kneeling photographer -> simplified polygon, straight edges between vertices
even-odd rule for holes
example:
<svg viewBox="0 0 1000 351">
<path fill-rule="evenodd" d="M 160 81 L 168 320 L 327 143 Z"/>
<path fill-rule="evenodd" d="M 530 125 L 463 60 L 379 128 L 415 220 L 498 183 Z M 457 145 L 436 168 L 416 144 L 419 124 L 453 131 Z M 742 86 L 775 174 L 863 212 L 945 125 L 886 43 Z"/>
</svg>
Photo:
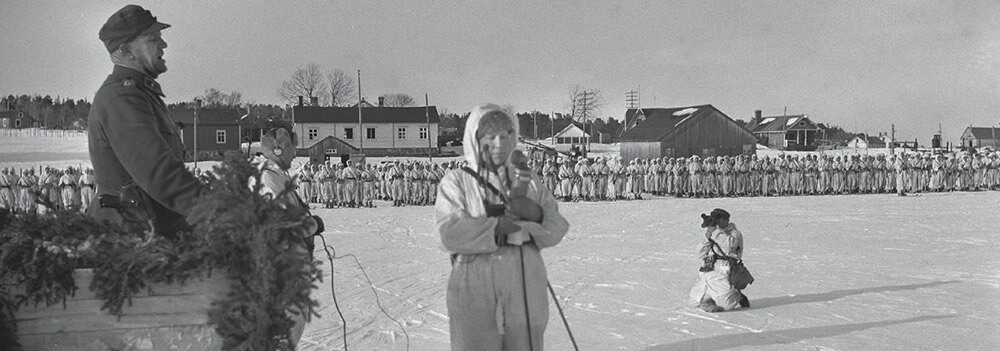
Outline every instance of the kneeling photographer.
<svg viewBox="0 0 1000 351">
<path fill-rule="evenodd" d="M 690 302 L 692 306 L 697 307 L 707 312 L 717 312 L 749 307 L 749 300 L 741 291 L 747 284 L 752 283 L 753 278 L 742 264 L 743 242 L 743 235 L 730 220 L 730 214 L 722 209 L 715 209 L 709 215 L 701 214 L 703 222 L 701 226 L 706 229 L 704 241 L 700 244 L 698 252 L 699 259 L 702 263 L 697 281 L 690 292 Z"/>
</svg>

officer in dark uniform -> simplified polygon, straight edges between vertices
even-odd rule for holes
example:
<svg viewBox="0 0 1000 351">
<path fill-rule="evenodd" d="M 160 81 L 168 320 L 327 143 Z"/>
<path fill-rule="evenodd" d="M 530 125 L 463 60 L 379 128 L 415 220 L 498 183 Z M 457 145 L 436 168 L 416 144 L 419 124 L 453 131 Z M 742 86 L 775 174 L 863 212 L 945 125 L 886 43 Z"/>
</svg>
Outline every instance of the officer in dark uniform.
<svg viewBox="0 0 1000 351">
<path fill-rule="evenodd" d="M 150 12 L 137 5 L 128 5 L 113 14 L 99 31 L 99 38 L 104 42 L 115 68 L 97 92 L 89 113 L 89 150 L 97 184 L 97 198 L 119 196 L 126 187 L 138 188 L 140 211 L 149 215 L 155 234 L 169 236 L 187 227 L 183 216 L 202 187 L 196 177 L 185 168 L 183 161 L 184 150 L 177 125 L 171 117 L 162 99 L 164 95 L 155 79 L 166 70 L 163 51 L 167 46 L 161 36 L 161 30 L 168 28 L 168 24 L 158 22 Z M 95 202 L 88 212 L 97 218 L 122 223 L 122 217 L 117 209 Z"/>
</svg>

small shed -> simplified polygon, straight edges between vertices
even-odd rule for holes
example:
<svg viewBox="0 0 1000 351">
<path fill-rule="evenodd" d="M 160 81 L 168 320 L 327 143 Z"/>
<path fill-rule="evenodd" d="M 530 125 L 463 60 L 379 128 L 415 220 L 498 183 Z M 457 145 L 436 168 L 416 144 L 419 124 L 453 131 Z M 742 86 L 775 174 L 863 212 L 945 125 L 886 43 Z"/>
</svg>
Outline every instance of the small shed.
<svg viewBox="0 0 1000 351">
<path fill-rule="evenodd" d="M 756 140 L 750 132 L 712 105 L 697 105 L 684 107 L 627 109 L 625 118 L 629 126 L 620 139 L 621 145 L 621 156 L 627 160 L 638 158 L 687 157 L 694 155 L 705 156 L 730 156 L 755 153 Z"/>
<path fill-rule="evenodd" d="M 571 123 L 568 125 L 555 135 L 556 144 L 585 144 L 589 141 L 590 137 L 582 128 L 575 123 Z"/>
<path fill-rule="evenodd" d="M 308 154 L 310 161 L 315 164 L 322 163 L 329 159 L 335 159 L 343 163 L 350 159 L 363 158 L 364 155 L 360 154 L 360 149 L 336 137 L 328 136 L 308 147 Z"/>
<path fill-rule="evenodd" d="M 883 140 L 882 136 L 872 136 L 865 134 L 859 134 L 847 142 L 847 148 L 873 149 L 878 148 L 886 148 L 887 146 L 886 142 Z"/>
</svg>

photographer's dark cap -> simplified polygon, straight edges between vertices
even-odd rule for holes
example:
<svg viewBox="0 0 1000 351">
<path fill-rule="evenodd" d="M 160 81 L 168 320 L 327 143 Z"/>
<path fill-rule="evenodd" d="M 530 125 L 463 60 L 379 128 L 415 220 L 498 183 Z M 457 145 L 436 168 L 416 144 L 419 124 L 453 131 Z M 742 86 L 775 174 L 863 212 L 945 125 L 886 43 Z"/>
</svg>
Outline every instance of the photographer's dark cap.
<svg viewBox="0 0 1000 351">
<path fill-rule="evenodd" d="M 105 45 L 109 53 L 113 52 L 123 44 L 133 40 L 145 32 L 170 28 L 169 24 L 158 22 L 151 12 L 137 5 L 127 5 L 110 16 L 99 32 L 99 38 Z"/>
<path fill-rule="evenodd" d="M 726 211 L 722 209 L 718 208 L 715 208 L 710 214 L 711 217 L 717 219 L 728 219 L 730 218 L 730 214 Z"/>
</svg>

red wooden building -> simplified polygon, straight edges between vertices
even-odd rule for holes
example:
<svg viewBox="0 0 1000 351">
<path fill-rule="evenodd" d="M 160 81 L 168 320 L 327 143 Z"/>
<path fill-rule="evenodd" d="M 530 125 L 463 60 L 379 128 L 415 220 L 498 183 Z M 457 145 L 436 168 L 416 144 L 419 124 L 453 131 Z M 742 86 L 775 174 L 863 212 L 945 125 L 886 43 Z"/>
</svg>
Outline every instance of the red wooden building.
<svg viewBox="0 0 1000 351">
<path fill-rule="evenodd" d="M 182 140 L 186 150 L 187 159 L 193 154 L 195 137 L 197 137 L 197 146 L 199 154 L 199 159 L 207 159 L 219 157 L 225 151 L 238 151 L 240 130 L 238 122 L 242 112 L 235 109 L 198 109 L 197 136 L 195 134 L 195 109 L 176 109 L 170 111 L 172 117 L 181 127 Z"/>
</svg>

